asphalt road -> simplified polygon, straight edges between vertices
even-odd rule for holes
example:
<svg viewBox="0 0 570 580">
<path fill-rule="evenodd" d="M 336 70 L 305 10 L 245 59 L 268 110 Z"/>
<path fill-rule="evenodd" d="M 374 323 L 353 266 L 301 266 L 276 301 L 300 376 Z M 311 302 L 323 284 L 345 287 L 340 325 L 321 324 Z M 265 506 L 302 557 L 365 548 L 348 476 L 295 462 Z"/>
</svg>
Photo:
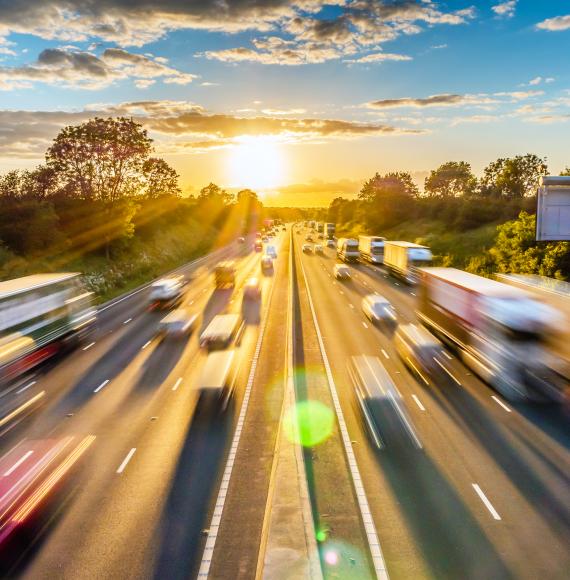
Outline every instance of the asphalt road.
<svg viewBox="0 0 570 580">
<path fill-rule="evenodd" d="M 155 333 L 161 313 L 147 312 L 145 287 L 102 307 L 97 332 L 91 341 L 0 396 L 0 508 L 7 504 L 13 480 L 33 476 L 52 455 L 88 440 L 89 444 L 68 471 L 48 466 L 45 481 L 55 481 L 48 494 L 31 494 L 40 504 L 16 545 L 0 554 L 4 574 L 29 578 L 194 578 L 256 578 L 265 539 L 274 456 L 283 404 L 290 250 L 294 252 L 294 352 L 296 399 L 328 408 L 321 423 L 308 429 L 312 440 L 303 451 L 324 577 L 329 578 L 373 578 L 385 568 L 390 578 L 567 578 L 570 567 L 570 436 L 567 420 L 557 408 L 508 404 L 448 353 L 449 380 L 427 385 L 409 373 L 394 350 L 391 333 L 370 324 L 359 306 L 364 295 L 379 292 L 393 302 L 400 322 L 415 322 L 415 291 L 387 277 L 381 268 L 354 264 L 352 280 L 343 284 L 331 276 L 336 252 L 326 248 L 324 256 L 301 254 L 303 236 L 287 232 L 278 238 L 279 254 L 274 272 L 264 276 L 250 244 L 230 246 L 182 269 L 191 276 L 183 304 L 201 315 L 200 329 L 218 312 L 242 312 L 247 325 L 238 349 L 240 364 L 235 397 L 223 416 L 198 407 L 195 385 L 205 359 L 196 331 L 188 341 L 159 341 Z M 375 447 L 364 425 L 346 368 L 351 356 L 363 354 L 379 357 L 399 389 L 420 445 L 396 429 L 387 431 L 383 450 Z M 238 275 L 235 289 L 215 290 L 212 271 L 218 260 L 235 258 Z M 251 275 L 262 279 L 262 301 L 259 309 L 242 304 L 242 286 Z"/>
</svg>

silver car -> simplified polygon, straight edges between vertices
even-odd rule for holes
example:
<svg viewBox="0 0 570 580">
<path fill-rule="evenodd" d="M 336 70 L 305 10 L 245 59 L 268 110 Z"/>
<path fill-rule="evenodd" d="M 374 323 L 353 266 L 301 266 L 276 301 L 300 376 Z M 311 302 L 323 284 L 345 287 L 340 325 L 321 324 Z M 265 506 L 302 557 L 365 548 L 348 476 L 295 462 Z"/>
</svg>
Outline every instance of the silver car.
<svg viewBox="0 0 570 580">
<path fill-rule="evenodd" d="M 384 297 L 378 294 L 371 294 L 366 296 L 362 301 L 362 309 L 367 318 L 374 323 L 383 323 L 394 324 L 397 322 L 396 311 L 388 300 Z"/>
</svg>

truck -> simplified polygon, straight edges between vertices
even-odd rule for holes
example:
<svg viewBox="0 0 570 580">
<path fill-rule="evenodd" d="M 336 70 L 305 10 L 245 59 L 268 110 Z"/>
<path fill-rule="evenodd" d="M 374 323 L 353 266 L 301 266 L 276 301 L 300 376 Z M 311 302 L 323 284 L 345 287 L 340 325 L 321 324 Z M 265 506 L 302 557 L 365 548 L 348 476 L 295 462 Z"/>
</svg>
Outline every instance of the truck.
<svg viewBox="0 0 570 580">
<path fill-rule="evenodd" d="M 356 239 L 346 238 L 340 238 L 337 242 L 337 256 L 341 261 L 348 262 L 356 262 L 359 257 L 359 253 L 358 242 Z"/>
<path fill-rule="evenodd" d="M 324 233 L 324 226 L 325 226 L 324 222 L 318 222 L 316 223 L 316 227 L 317 233 L 325 234 Z"/>
<path fill-rule="evenodd" d="M 93 299 L 93 293 L 86 290 L 83 284 L 79 273 L 52 273 L 31 275 L 12 280 L 0 282 L 0 387 L 5 387 L 32 370 L 54 355 L 87 340 L 94 330 L 96 321 L 96 310 Z"/>
<path fill-rule="evenodd" d="M 216 288 L 234 287 L 235 283 L 236 271 L 234 262 L 230 261 L 226 261 L 218 264 L 215 269 L 215 284 Z"/>
<path fill-rule="evenodd" d="M 430 266 L 433 258 L 431 251 L 428 247 L 405 241 L 385 241 L 384 246 L 384 254 L 383 261 L 384 265 L 393 276 L 400 278 L 405 282 L 413 285 L 417 283 L 418 275 L 418 268 Z"/>
<path fill-rule="evenodd" d="M 325 239 L 333 239 L 335 235 L 336 229 L 335 224 L 333 223 L 328 222 L 324 224 L 324 229 Z"/>
<path fill-rule="evenodd" d="M 358 242 L 360 257 L 362 261 L 366 261 L 372 264 L 384 264 L 384 250 L 385 238 L 378 236 L 359 236 Z"/>
<path fill-rule="evenodd" d="M 550 367 L 570 383 L 570 283 L 544 276 L 519 274 L 496 274 L 499 281 L 524 290 L 531 294 L 542 303 L 550 306 L 558 311 L 560 315 L 557 327 L 547 338 L 547 347 L 551 353 Z"/>
<path fill-rule="evenodd" d="M 426 328 L 457 351 L 464 364 L 511 402 L 548 399 L 560 402 L 564 400 L 567 383 L 554 373 L 548 364 L 549 356 L 546 345 L 548 336 L 553 332 L 559 319 L 557 311 L 537 300 L 527 291 L 456 269 L 439 267 L 435 268 L 422 268 L 419 273 L 418 319 Z"/>
</svg>

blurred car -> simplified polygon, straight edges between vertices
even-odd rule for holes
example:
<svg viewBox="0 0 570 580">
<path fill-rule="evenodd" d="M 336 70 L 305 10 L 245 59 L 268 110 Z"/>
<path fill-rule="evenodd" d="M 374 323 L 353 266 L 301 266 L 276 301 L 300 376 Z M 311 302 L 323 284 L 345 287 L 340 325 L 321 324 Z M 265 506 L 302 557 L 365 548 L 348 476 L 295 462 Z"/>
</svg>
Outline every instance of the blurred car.
<svg viewBox="0 0 570 580">
<path fill-rule="evenodd" d="M 313 253 L 313 249 L 312 245 L 308 244 L 303 244 L 302 248 L 302 252 L 306 253 L 311 254 Z"/>
<path fill-rule="evenodd" d="M 223 314 L 215 316 L 204 330 L 200 336 L 200 347 L 212 350 L 219 350 L 227 348 L 232 342 L 239 343 L 244 326 L 241 317 L 237 314 Z"/>
<path fill-rule="evenodd" d="M 198 317 L 197 313 L 193 313 L 184 308 L 179 308 L 172 311 L 160 321 L 158 328 L 158 333 L 160 337 L 165 338 L 171 337 L 174 338 L 181 338 L 187 336 L 193 332 L 197 325 Z"/>
<path fill-rule="evenodd" d="M 245 237 L 241 236 L 237 238 L 237 242 L 241 244 L 245 243 Z"/>
<path fill-rule="evenodd" d="M 333 268 L 333 273 L 336 279 L 343 280 L 351 280 L 351 270 L 347 265 L 343 264 L 335 264 Z"/>
<path fill-rule="evenodd" d="M 361 355 L 351 357 L 348 370 L 362 417 L 375 446 L 381 449 L 392 446 L 397 447 L 406 444 L 412 443 L 415 448 L 420 449 L 422 445 L 405 407 L 400 393 L 388 372 L 378 357 Z"/>
<path fill-rule="evenodd" d="M 257 252 L 261 252 L 263 248 L 263 245 L 260 239 L 254 243 L 254 251 Z"/>
<path fill-rule="evenodd" d="M 254 300 L 256 301 L 261 299 L 261 293 L 262 293 L 260 280 L 256 278 L 249 278 L 246 282 L 244 286 L 243 293 L 243 298 L 246 300 Z"/>
<path fill-rule="evenodd" d="M 222 411 L 226 409 L 232 397 L 234 392 L 238 369 L 236 351 L 233 349 L 214 352 L 209 353 L 198 380 L 197 387 L 202 404 L 207 399 L 215 405 L 219 405 Z"/>
<path fill-rule="evenodd" d="M 407 324 L 399 326 L 394 336 L 394 344 L 399 355 L 407 366 L 427 383 L 429 382 L 422 372 L 432 377 L 440 376 L 444 366 L 442 358 L 443 345 L 428 330 L 421 326 L 413 324 Z"/>
<path fill-rule="evenodd" d="M 171 308 L 175 306 L 182 300 L 183 294 L 183 290 L 185 283 L 185 278 L 181 275 L 174 275 L 163 278 L 152 283 L 150 289 L 148 300 L 150 309 L 158 308 L 159 309 Z"/>
<path fill-rule="evenodd" d="M 272 245 L 268 245 L 265 249 L 265 254 L 273 259 L 276 259 L 277 257 L 277 252 L 276 247 Z"/>
<path fill-rule="evenodd" d="M 222 262 L 217 265 L 214 272 L 215 276 L 215 284 L 216 288 L 232 287 L 235 285 L 235 281 L 236 271 L 234 262 L 230 261 Z"/>
<path fill-rule="evenodd" d="M 324 253 L 324 248 L 322 245 L 318 244 L 317 243 L 314 247 L 314 253 L 317 254 L 323 255 Z"/>
<path fill-rule="evenodd" d="M 394 324 L 397 320 L 395 310 L 389 301 L 383 296 L 375 294 L 366 295 L 362 302 L 362 310 L 369 320 L 375 323 L 387 323 Z"/>
<path fill-rule="evenodd" d="M 318 239 L 324 239 L 324 235 L 321 233 L 319 234 L 318 235 Z"/>
<path fill-rule="evenodd" d="M 313 238 L 310 234 L 306 236 L 306 241 L 311 242 L 313 242 Z"/>
<path fill-rule="evenodd" d="M 265 272 L 273 270 L 273 260 L 270 256 L 264 255 L 261 259 L 261 270 Z"/>
<path fill-rule="evenodd" d="M 332 239 L 328 239 L 326 243 L 326 246 L 329 248 L 335 249 L 336 247 L 335 241 Z"/>
</svg>

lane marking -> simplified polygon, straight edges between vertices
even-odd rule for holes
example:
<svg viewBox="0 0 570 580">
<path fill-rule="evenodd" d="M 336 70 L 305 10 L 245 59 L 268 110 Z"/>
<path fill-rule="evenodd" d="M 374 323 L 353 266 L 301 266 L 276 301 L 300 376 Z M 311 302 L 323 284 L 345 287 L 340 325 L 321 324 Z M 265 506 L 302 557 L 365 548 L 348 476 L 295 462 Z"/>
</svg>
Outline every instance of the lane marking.
<svg viewBox="0 0 570 580">
<path fill-rule="evenodd" d="M 340 294 L 343 295 L 344 295 L 344 292 L 341 290 L 339 290 Z"/>
<path fill-rule="evenodd" d="M 265 312 L 265 316 L 262 327 L 260 329 L 247 381 L 241 408 L 232 441 L 213 512 L 212 519 L 209 526 L 209 532 L 205 545 L 197 577 L 204 579 L 208 577 L 220 526 L 231 477 L 243 429 L 248 408 L 263 340 L 269 319 L 268 314 L 274 288 L 274 277 L 273 279 Z"/>
<path fill-rule="evenodd" d="M 416 297 L 416 294 L 414 292 L 410 292 L 411 295 L 415 297 Z"/>
<path fill-rule="evenodd" d="M 141 350 L 143 350 L 149 346 L 151 344 L 152 340 L 150 340 L 146 342 L 141 348 Z"/>
<path fill-rule="evenodd" d="M 45 391 L 41 391 L 41 392 L 31 398 L 9 414 L 5 416 L 0 419 L 0 427 L 12 420 L 15 417 L 24 411 L 31 406 L 45 395 Z"/>
<path fill-rule="evenodd" d="M 362 324 L 364 327 L 364 328 L 368 329 L 369 327 L 367 323 L 366 322 L 362 322 Z"/>
<path fill-rule="evenodd" d="M 495 520 L 501 520 L 501 517 L 495 509 L 492 504 L 481 489 L 478 484 L 472 482 L 472 486 L 478 495 L 481 500 L 489 511 Z"/>
<path fill-rule="evenodd" d="M 308 300 L 323 362 L 329 386 L 330 393 L 332 398 L 349 467 L 355 492 L 366 534 L 376 576 L 380 580 L 388 580 L 389 577 L 376 528 L 372 515 L 356 459 L 335 384 L 315 310 L 303 264 L 300 260 L 301 269 L 303 276 Z"/>
<path fill-rule="evenodd" d="M 435 362 L 455 381 L 458 386 L 462 386 L 459 380 L 435 357 L 432 357 Z"/>
<path fill-rule="evenodd" d="M 349 303 L 349 307 L 353 309 L 354 309 L 354 305 L 351 303 Z"/>
<path fill-rule="evenodd" d="M 119 467 L 116 472 L 117 473 L 119 474 L 123 472 L 129 462 L 136 451 L 136 448 L 132 448 L 127 455 Z"/>
<path fill-rule="evenodd" d="M 381 351 L 385 358 L 388 359 L 390 358 L 387 352 L 383 349 L 381 349 Z"/>
<path fill-rule="evenodd" d="M 497 397 L 493 395 L 492 394 L 492 399 L 498 404 L 506 411 L 511 414 L 512 410 Z"/>
<path fill-rule="evenodd" d="M 176 391 L 181 383 L 183 379 L 181 377 L 177 379 L 177 380 L 172 388 L 173 391 Z"/>
<path fill-rule="evenodd" d="M 453 357 L 448 354 L 444 349 L 442 352 L 447 359 L 448 357 L 448 360 L 452 360 Z"/>
<path fill-rule="evenodd" d="M 416 366 L 409 357 L 405 357 L 408 362 L 416 372 L 422 379 L 425 383 L 425 384 L 429 386 L 429 384 L 428 380 L 427 380 Z"/>
<path fill-rule="evenodd" d="M 81 349 L 84 351 L 86 351 L 88 350 L 97 343 L 94 342 L 92 342 Z"/>
<path fill-rule="evenodd" d="M 425 411 L 425 408 L 419 399 L 415 394 L 412 394 L 412 397 L 421 411 Z"/>
<path fill-rule="evenodd" d="M 102 389 L 111 381 L 108 380 L 106 380 L 100 384 L 93 392 L 96 393 L 100 391 Z"/>
<path fill-rule="evenodd" d="M 16 391 L 16 394 L 19 394 L 25 391 L 37 383 L 37 381 L 32 381 L 20 389 Z"/>
<path fill-rule="evenodd" d="M 8 477 L 10 475 L 25 461 L 33 454 L 33 450 L 31 450 L 26 453 L 9 469 L 4 473 L 4 477 Z"/>
<path fill-rule="evenodd" d="M 125 325 L 132 321 L 132 318 L 129 318 L 122 323 Z"/>
</svg>

